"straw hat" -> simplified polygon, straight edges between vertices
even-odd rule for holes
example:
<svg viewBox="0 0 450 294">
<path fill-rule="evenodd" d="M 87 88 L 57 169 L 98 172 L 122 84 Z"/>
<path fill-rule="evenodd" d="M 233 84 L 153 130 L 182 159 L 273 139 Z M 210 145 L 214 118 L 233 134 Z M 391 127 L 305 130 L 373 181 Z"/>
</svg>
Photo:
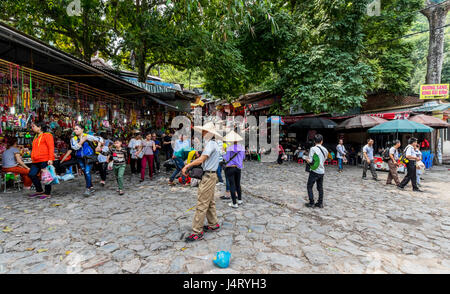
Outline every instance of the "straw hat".
<svg viewBox="0 0 450 294">
<path fill-rule="evenodd" d="M 228 142 L 235 142 L 242 141 L 243 139 L 240 135 L 233 131 L 230 131 L 223 139 L 223 141 Z"/>
<path fill-rule="evenodd" d="M 197 131 L 206 131 L 212 134 L 217 137 L 221 138 L 222 136 L 218 133 L 216 128 L 212 122 L 208 122 L 203 126 L 194 126 L 194 130 Z"/>
</svg>

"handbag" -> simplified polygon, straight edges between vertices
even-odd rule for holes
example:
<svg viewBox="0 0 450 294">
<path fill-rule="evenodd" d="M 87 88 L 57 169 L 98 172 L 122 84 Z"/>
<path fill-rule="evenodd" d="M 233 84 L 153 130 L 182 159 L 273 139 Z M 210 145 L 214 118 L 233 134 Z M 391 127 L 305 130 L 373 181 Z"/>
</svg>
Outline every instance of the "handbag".
<svg viewBox="0 0 450 294">
<path fill-rule="evenodd" d="M 197 179 L 201 180 L 204 174 L 204 171 L 202 167 L 200 166 L 195 166 L 188 170 L 188 175 L 190 178 Z"/>
</svg>

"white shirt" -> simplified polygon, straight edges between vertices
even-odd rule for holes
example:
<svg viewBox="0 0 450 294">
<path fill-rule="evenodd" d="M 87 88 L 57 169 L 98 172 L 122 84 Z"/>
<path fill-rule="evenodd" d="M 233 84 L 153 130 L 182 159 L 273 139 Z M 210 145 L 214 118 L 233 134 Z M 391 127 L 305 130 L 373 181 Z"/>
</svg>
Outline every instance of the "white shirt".
<svg viewBox="0 0 450 294">
<path fill-rule="evenodd" d="M 326 160 L 328 155 L 328 151 L 321 145 L 316 145 L 310 149 L 309 158 L 309 159 L 312 163 L 314 153 L 315 154 L 317 154 L 320 160 L 320 162 L 319 167 L 315 170 L 310 172 L 314 172 L 318 174 L 324 174 L 325 172 L 324 163 Z"/>
<path fill-rule="evenodd" d="M 389 150 L 389 154 L 392 154 L 395 160 L 398 160 L 399 158 L 398 154 L 398 150 L 394 147 L 391 147 Z"/>
<path fill-rule="evenodd" d="M 405 155 L 407 156 L 411 156 L 415 157 L 417 156 L 413 146 L 412 145 L 408 145 L 405 150 Z M 415 159 L 411 159 L 414 161 L 415 161 Z"/>
<path fill-rule="evenodd" d="M 142 142 L 143 141 L 132 138 L 134 139 L 131 139 L 128 145 L 128 146 L 131 150 L 131 155 L 133 159 L 137 159 L 136 152 L 138 147 L 142 145 Z"/>
</svg>

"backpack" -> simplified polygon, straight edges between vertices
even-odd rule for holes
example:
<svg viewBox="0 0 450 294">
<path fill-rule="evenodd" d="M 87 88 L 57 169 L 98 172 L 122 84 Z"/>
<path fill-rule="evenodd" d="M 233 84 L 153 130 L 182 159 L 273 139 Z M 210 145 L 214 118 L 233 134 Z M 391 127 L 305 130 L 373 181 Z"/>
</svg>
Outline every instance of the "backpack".
<svg viewBox="0 0 450 294">
<path fill-rule="evenodd" d="M 386 148 L 383 152 L 382 154 L 382 158 L 384 162 L 387 162 L 391 159 L 390 154 L 390 148 Z"/>
</svg>

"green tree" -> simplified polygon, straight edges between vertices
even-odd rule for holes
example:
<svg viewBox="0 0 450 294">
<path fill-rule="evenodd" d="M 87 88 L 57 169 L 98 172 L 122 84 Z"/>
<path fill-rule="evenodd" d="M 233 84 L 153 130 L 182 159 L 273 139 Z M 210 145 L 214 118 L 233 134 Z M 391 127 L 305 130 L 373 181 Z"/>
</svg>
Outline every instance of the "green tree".
<svg viewBox="0 0 450 294">
<path fill-rule="evenodd" d="M 82 12 L 80 16 L 71 16 L 67 14 L 67 7 L 73 0 L 2 0 L 0 3 L 0 19 L 22 31 L 54 45 L 59 48 L 84 60 L 90 62 L 91 57 L 98 51 L 107 52 L 110 48 L 110 43 L 113 37 L 113 33 L 111 27 L 110 19 L 106 17 L 108 5 L 105 1 L 99 0 L 80 0 L 81 4 Z"/>
</svg>

